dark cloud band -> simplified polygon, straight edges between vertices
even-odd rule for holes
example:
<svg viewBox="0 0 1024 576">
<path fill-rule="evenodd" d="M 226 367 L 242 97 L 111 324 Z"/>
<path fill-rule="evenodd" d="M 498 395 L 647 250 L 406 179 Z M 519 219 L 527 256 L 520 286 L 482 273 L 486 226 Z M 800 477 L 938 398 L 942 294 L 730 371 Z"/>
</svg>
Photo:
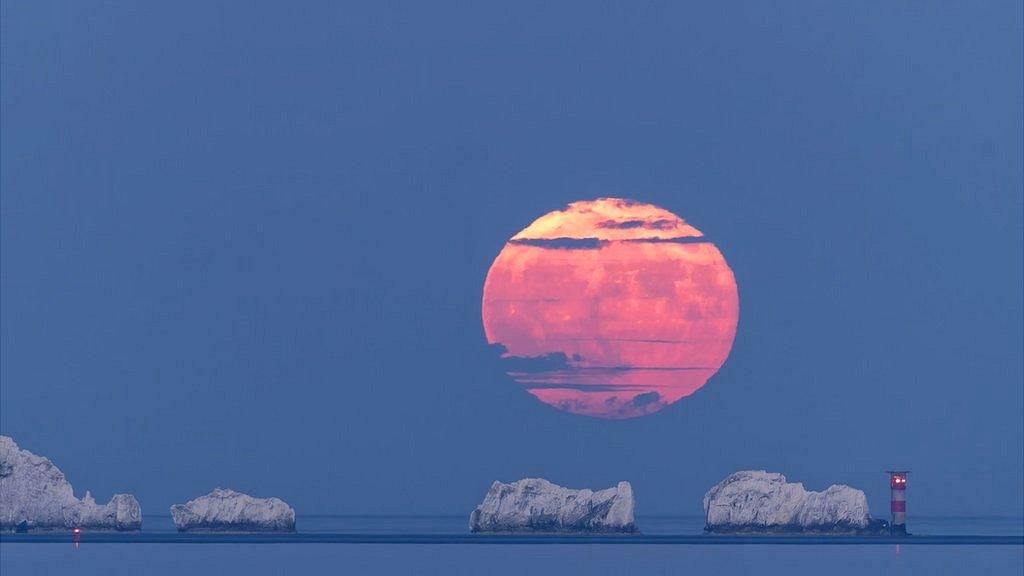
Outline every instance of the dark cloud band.
<svg viewBox="0 0 1024 576">
<path fill-rule="evenodd" d="M 539 239 L 530 238 L 510 239 L 507 244 L 530 246 L 552 249 L 596 249 L 614 242 L 635 243 L 659 243 L 690 244 L 711 243 L 708 239 L 701 237 L 649 238 L 614 240 L 604 240 L 596 238 L 575 238 L 561 237 L 563 238 Z"/>
</svg>

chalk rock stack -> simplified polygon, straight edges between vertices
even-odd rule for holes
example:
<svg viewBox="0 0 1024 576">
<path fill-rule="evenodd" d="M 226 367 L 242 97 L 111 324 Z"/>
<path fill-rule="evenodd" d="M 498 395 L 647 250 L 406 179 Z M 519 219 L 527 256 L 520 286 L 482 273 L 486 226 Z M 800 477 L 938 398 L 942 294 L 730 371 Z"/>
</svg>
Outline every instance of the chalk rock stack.
<svg viewBox="0 0 1024 576">
<path fill-rule="evenodd" d="M 627 482 L 621 482 L 615 487 L 597 491 L 586 489 L 577 490 L 562 487 L 543 479 L 529 478 L 506 484 L 495 480 L 483 501 L 470 515 L 469 524 L 471 532 L 558 532 L 609 533 L 636 532 L 632 486 Z"/>
<path fill-rule="evenodd" d="M 69 530 L 73 529 L 131 531 L 141 529 L 142 515 L 138 501 L 131 494 L 115 494 L 111 501 L 104 505 L 97 504 L 89 492 L 80 500 L 74 496 L 73 488 L 64 475 L 49 459 L 21 449 L 10 437 L 0 435 L 0 530 L 11 531 L 48 530 Z"/>
<path fill-rule="evenodd" d="M 806 491 L 801 483 L 788 483 L 785 475 L 760 471 L 736 471 L 708 491 L 702 500 L 706 517 L 706 531 L 727 533 L 748 532 L 860 533 L 878 528 L 879 521 L 872 521 L 864 492 L 845 485 L 832 485 L 822 492 Z"/>
<path fill-rule="evenodd" d="M 288 504 L 277 498 L 257 498 L 228 489 L 217 488 L 207 495 L 194 499 L 183 505 L 172 505 L 171 512 L 177 531 L 184 532 L 194 531 L 243 532 L 295 532 L 295 512 Z"/>
</svg>

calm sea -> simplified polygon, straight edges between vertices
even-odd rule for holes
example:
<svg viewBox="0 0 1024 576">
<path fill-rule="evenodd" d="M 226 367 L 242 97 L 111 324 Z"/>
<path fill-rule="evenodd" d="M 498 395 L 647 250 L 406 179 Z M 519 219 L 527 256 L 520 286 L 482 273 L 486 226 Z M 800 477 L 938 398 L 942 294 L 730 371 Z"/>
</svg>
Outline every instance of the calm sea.
<svg viewBox="0 0 1024 576">
<path fill-rule="evenodd" d="M 210 544 L 84 543 L 77 548 L 68 543 L 0 543 L 0 572 L 5 576 L 25 574 L 151 574 L 155 575 L 236 574 L 312 574 L 321 573 L 384 574 L 674 574 L 884 574 L 1020 574 L 1024 573 L 1024 545 L 834 545 L 824 544 L 686 545 L 548 544 L 499 545 L 483 544 Z M 468 531 L 466 516 L 405 517 L 391 516 L 300 516 L 297 523 L 299 533 L 367 534 L 465 535 Z M 915 517 L 909 528 L 918 535 L 1024 536 L 1024 518 L 990 518 Z M 704 518 L 694 516 L 638 517 L 638 524 L 646 536 L 700 534 Z M 146 516 L 144 533 L 156 535 L 175 532 L 169 517 Z"/>
</svg>

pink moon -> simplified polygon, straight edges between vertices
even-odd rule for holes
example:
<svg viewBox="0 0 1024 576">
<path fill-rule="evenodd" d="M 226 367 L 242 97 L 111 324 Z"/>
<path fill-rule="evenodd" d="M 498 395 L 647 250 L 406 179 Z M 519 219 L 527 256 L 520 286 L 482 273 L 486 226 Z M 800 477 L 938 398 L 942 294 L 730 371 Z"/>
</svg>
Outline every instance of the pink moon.
<svg viewBox="0 0 1024 576">
<path fill-rule="evenodd" d="M 650 414 L 694 393 L 708 382 L 727 359 L 735 336 L 739 310 L 736 280 L 722 253 L 703 233 L 674 214 L 656 206 L 612 197 L 576 202 L 540 217 L 509 240 L 490 268 L 483 287 L 482 317 L 487 341 L 502 351 L 501 357 L 511 378 L 541 402 L 571 413 L 610 419 L 631 418 Z"/>
</svg>

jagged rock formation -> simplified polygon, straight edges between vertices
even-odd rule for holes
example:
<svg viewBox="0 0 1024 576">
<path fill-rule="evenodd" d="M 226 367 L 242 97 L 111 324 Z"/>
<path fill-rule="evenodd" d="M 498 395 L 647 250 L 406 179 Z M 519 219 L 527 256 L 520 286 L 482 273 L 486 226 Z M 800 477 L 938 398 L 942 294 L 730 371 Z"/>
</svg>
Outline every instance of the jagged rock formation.
<svg viewBox="0 0 1024 576">
<path fill-rule="evenodd" d="M 232 490 L 217 488 L 207 495 L 194 499 L 183 505 L 172 505 L 171 512 L 177 531 L 286 532 L 295 531 L 295 512 L 288 504 L 277 498 L 255 498 Z"/>
<path fill-rule="evenodd" d="M 635 505 L 631 485 L 627 482 L 621 482 L 615 487 L 595 492 L 588 489 L 577 490 L 561 487 L 543 479 L 523 479 L 510 484 L 494 481 L 483 502 L 470 514 L 469 524 L 471 532 L 636 532 L 634 509 Z"/>
<path fill-rule="evenodd" d="M 843 485 L 834 485 L 821 492 L 806 491 L 801 483 L 788 483 L 782 474 L 759 471 L 740 471 L 732 474 L 708 491 L 703 501 L 706 518 L 705 530 L 709 532 L 785 532 L 874 533 L 884 530 L 885 522 L 870 519 L 865 492 Z"/>
<path fill-rule="evenodd" d="M 141 508 L 133 495 L 117 493 L 107 505 L 98 505 L 88 491 L 83 499 L 77 499 L 63 473 L 48 459 L 19 448 L 12 438 L 0 435 L 0 530 L 69 530 L 75 528 L 91 530 L 117 530 L 121 531 L 140 530 L 142 521 Z"/>
</svg>

